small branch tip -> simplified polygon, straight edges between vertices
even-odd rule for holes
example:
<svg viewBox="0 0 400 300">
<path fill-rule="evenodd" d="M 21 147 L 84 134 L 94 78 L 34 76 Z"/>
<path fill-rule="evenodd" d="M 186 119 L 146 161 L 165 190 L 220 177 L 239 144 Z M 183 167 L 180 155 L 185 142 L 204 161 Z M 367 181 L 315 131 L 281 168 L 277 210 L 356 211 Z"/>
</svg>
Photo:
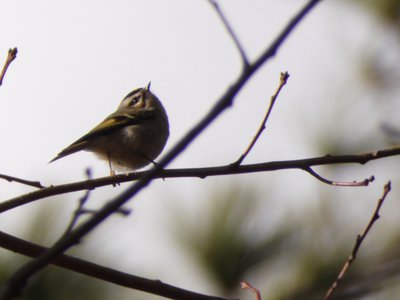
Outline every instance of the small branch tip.
<svg viewBox="0 0 400 300">
<path fill-rule="evenodd" d="M 343 266 L 337 277 L 328 290 L 324 297 L 324 300 L 329 300 L 339 284 L 342 280 L 345 275 L 353 262 L 357 257 L 358 252 L 364 240 L 368 234 L 370 230 L 375 223 L 380 217 L 379 213 L 382 205 L 386 197 L 390 190 L 390 180 L 384 187 L 383 193 L 377 204 L 372 216 L 369 221 L 362 233 L 357 235 L 355 243 L 351 254 L 346 261 Z"/>
<path fill-rule="evenodd" d="M 8 54 L 2 70 L 0 74 L 0 84 L 1 86 L 3 81 L 8 68 L 12 61 L 16 58 L 18 51 L 16 47 L 12 48 L 11 47 L 8 51 Z"/>
<path fill-rule="evenodd" d="M 279 95 L 281 90 L 286 83 L 289 76 L 288 72 L 281 72 L 280 75 L 280 82 L 278 87 L 274 94 L 271 97 L 269 106 L 260 126 L 259 127 L 255 135 L 247 148 L 244 153 L 240 156 L 238 160 L 231 165 L 237 167 L 243 162 L 243 161 L 252 149 L 264 130 L 266 129 L 266 124 L 271 113 L 276 100 L 277 99 Z"/>
<path fill-rule="evenodd" d="M 247 281 L 242 281 L 240 284 L 242 289 L 248 289 L 254 293 L 255 293 L 256 297 L 256 300 L 261 300 L 261 294 L 259 290 L 253 286 Z"/>
</svg>

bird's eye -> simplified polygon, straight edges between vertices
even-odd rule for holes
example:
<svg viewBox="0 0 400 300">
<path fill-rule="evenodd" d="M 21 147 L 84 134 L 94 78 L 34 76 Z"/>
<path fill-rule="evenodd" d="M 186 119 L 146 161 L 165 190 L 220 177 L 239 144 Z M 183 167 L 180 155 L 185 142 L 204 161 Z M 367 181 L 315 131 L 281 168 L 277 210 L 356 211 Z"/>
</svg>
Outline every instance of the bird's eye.
<svg viewBox="0 0 400 300">
<path fill-rule="evenodd" d="M 141 97 L 139 95 L 134 97 L 133 97 L 130 103 L 130 105 L 134 105 L 139 102 Z"/>
</svg>

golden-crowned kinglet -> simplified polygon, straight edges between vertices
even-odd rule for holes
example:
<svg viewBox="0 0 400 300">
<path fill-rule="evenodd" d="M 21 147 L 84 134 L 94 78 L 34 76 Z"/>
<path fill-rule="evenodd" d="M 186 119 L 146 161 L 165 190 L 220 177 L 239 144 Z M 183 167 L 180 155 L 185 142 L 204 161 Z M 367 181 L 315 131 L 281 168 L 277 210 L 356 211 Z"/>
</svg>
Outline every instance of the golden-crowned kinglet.
<svg viewBox="0 0 400 300">
<path fill-rule="evenodd" d="M 113 173 L 114 168 L 121 170 L 134 170 L 142 168 L 152 162 L 160 154 L 164 147 L 169 136 L 169 124 L 167 115 L 163 106 L 159 100 L 150 90 L 150 82 L 147 87 L 135 89 L 124 98 L 115 112 L 110 115 L 102 122 L 85 135 L 60 152 L 51 162 L 79 151 L 84 150 L 93 152 L 101 158 L 109 162 L 111 172 Z"/>
</svg>

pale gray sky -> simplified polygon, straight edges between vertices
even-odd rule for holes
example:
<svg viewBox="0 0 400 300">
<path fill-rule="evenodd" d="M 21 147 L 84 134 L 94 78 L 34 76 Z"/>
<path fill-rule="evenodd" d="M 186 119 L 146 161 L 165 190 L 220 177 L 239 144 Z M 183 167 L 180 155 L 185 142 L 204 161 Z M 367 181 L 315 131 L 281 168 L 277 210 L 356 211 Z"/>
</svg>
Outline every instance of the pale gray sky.
<svg viewBox="0 0 400 300">
<path fill-rule="evenodd" d="M 12 63 L 0 92 L 0 112 L 2 151 L 0 158 L 0 173 L 41 181 L 45 185 L 64 183 L 84 179 L 84 167 L 92 166 L 96 177 L 108 175 L 107 165 L 88 153 L 79 153 L 48 165 L 48 161 L 63 148 L 84 134 L 115 109 L 123 97 L 133 89 L 152 81 L 152 89 L 164 103 L 170 118 L 171 134 L 166 151 L 204 114 L 237 76 L 241 66 L 238 53 L 214 11 L 206 1 L 161 0 L 123 1 L 32 1 L 2 1 L 0 5 L 0 56 L 5 58 L 7 49 L 16 46 L 19 50 L 17 60 Z M 338 93 L 342 99 L 347 92 L 353 93 L 354 84 L 347 81 L 356 72 L 351 65 L 360 48 L 367 45 L 371 32 L 379 30 L 371 19 L 339 1 L 323 1 L 294 32 L 277 56 L 258 72 L 237 98 L 235 104 L 173 163 L 173 167 L 207 166 L 232 162 L 239 156 L 255 132 L 264 114 L 270 96 L 276 88 L 280 71 L 289 71 L 291 76 L 276 105 L 266 131 L 246 161 L 251 163 L 279 159 L 292 159 L 326 154 L 315 150 L 314 140 L 319 128 L 330 125 L 329 114 L 337 105 L 327 94 Z M 183 257 L 162 230 L 169 207 L 179 204 L 190 213 L 200 208 L 198 193 L 205 188 L 233 179 L 203 180 L 194 179 L 157 181 L 129 205 L 135 212 L 127 219 L 114 217 L 92 235 L 85 247 L 95 244 L 98 258 L 116 256 L 115 266 L 138 274 L 160 279 L 190 289 L 207 291 L 207 281 L 186 275 L 197 272 L 189 265 L 182 271 L 171 269 L 172 258 Z M 261 53 L 305 1 L 226 0 L 219 2 L 251 59 Z M 279 173 L 240 179 L 263 187 L 265 179 L 276 184 L 295 180 L 299 187 L 293 194 L 319 184 L 305 174 Z M 41 205 L 33 204 L 2 215 L 0 230 L 17 234 L 25 230 L 25 222 L 13 222 L 45 206 L 51 200 L 44 200 Z M 366 102 L 351 113 L 351 120 L 358 120 L 362 138 L 375 128 L 380 116 L 371 112 L 370 104 Z M 0 181 L 0 199 L 7 199 L 32 189 Z M 123 187 L 98 189 L 93 194 L 92 203 L 102 203 L 122 190 Z M 76 204 L 77 194 L 65 196 L 69 203 L 60 218 L 64 223 L 56 226 L 63 228 Z M 362 172 L 347 180 L 361 179 L 371 174 Z M 284 188 L 276 191 L 277 195 L 291 192 Z M 158 265 L 160 268 L 148 269 L 147 265 Z M 115 241 L 101 244 L 109 238 Z"/>
</svg>

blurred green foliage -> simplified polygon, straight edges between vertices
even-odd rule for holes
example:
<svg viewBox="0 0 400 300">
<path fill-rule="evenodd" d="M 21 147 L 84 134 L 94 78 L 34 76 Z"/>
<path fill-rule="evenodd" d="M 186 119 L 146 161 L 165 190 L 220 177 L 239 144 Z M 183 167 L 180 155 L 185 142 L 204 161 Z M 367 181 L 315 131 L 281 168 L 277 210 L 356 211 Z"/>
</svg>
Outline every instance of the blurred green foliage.
<svg viewBox="0 0 400 300">
<path fill-rule="evenodd" d="M 323 207 L 329 209 L 323 217 L 318 214 L 318 210 L 307 211 L 300 222 L 290 219 L 262 228 L 262 222 L 257 225 L 254 218 L 260 218 L 261 200 L 254 192 L 255 188 L 248 185 L 241 187 L 235 183 L 213 194 L 209 192 L 211 198 L 208 217 L 203 219 L 200 226 L 198 221 L 191 218 L 177 218 L 175 226 L 181 242 L 191 255 L 207 273 L 210 280 L 219 286 L 219 292 L 227 297 L 237 297 L 241 281 L 247 280 L 259 283 L 257 287 L 268 300 L 322 299 L 326 292 L 337 276 L 354 245 L 356 235 L 363 229 L 343 223 L 334 207 Z M 367 247 L 362 250 L 332 299 L 348 300 L 353 299 L 384 299 L 390 293 L 399 293 L 400 266 L 399 249 L 399 237 L 389 235 L 386 242 L 388 246 L 378 253 Z M 262 201 L 266 212 L 269 196 L 264 194 Z M 267 282 L 274 277 L 279 278 L 279 282 L 272 285 Z M 320 200 L 333 203 L 334 199 L 326 198 Z M 368 238 L 374 239 L 373 231 Z"/>
</svg>

